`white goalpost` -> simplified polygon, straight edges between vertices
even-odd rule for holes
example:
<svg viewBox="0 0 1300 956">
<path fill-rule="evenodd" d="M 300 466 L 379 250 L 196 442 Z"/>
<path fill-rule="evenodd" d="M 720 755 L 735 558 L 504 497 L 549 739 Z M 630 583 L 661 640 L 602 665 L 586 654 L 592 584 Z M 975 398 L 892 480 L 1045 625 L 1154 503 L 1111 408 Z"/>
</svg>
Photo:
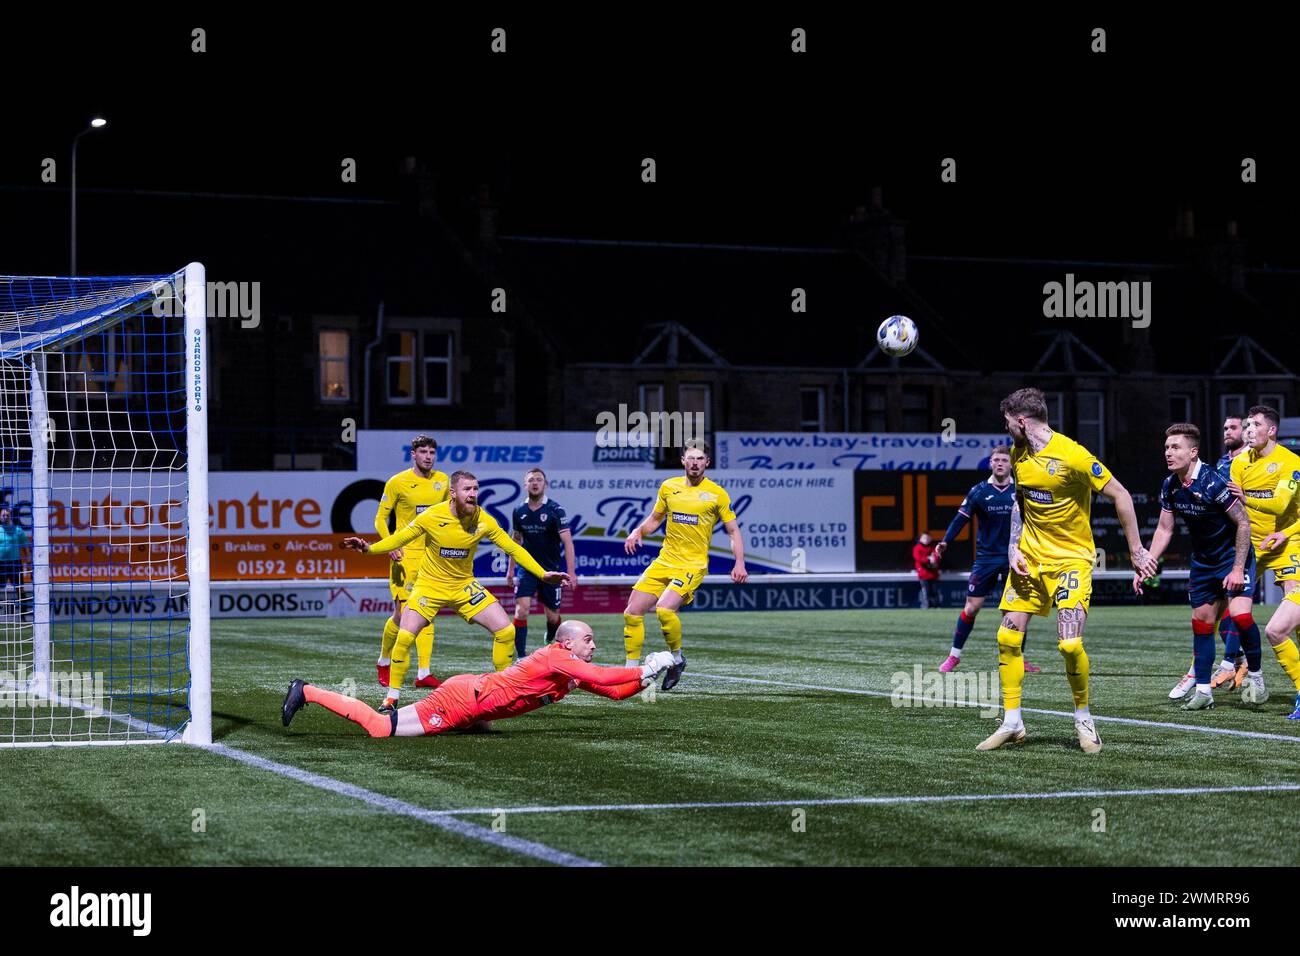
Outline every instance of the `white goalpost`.
<svg viewBox="0 0 1300 956">
<path fill-rule="evenodd" d="M 207 463 L 207 377 L 206 286 L 204 266 L 194 263 L 171 275 L 88 278 L 0 277 L 0 747 L 123 744 L 180 740 L 204 746 L 212 741 Z"/>
</svg>

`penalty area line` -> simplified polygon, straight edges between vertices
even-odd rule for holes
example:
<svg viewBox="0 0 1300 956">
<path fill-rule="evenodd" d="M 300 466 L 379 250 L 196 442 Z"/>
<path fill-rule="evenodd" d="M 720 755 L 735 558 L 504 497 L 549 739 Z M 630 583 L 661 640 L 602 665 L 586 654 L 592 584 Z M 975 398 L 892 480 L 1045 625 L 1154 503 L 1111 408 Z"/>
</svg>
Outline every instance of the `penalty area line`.
<svg viewBox="0 0 1300 956">
<path fill-rule="evenodd" d="M 444 811 L 434 811 L 348 783 L 261 757 L 221 744 L 200 748 L 239 762 L 334 794 L 351 798 L 383 811 L 407 817 L 459 836 L 491 845 L 504 850 L 560 866 L 591 867 L 604 865 L 544 845 L 463 821 L 452 819 Z"/>
<path fill-rule="evenodd" d="M 1100 722 L 1168 729 L 1257 739 L 1274 740 L 1300 745 L 1300 735 L 1290 735 L 1219 727 L 1190 725 L 1179 723 L 1120 717 L 1094 715 L 1092 720 Z M 763 685 L 882 698 L 894 698 L 902 700 L 925 701 L 930 699 L 925 696 L 864 689 L 810 684 L 702 673 L 694 673 L 694 677 L 712 680 Z M 946 706 L 1001 710 L 1001 705 L 988 703 L 959 701 L 945 701 Z M 1073 719 L 1074 713 L 1027 707 L 1023 707 L 1022 712 Z"/>
<path fill-rule="evenodd" d="M 831 806 L 887 805 L 1085 798 L 1089 799 L 1151 796 L 1210 795 L 1240 793 L 1300 792 L 1300 784 L 1269 784 L 1216 787 L 1135 789 L 1131 790 L 1090 790 L 1014 793 L 880 796 L 773 800 L 583 805 L 528 806 L 509 808 L 467 808 L 435 812 L 443 815 L 532 814 L 590 812 L 758 808 Z"/>
</svg>

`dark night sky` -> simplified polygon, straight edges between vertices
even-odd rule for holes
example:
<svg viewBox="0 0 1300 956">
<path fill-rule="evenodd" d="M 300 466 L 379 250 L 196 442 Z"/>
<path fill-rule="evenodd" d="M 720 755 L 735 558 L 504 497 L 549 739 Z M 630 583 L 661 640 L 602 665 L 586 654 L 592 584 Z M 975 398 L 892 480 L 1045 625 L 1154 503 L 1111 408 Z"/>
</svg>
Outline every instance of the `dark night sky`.
<svg viewBox="0 0 1300 956">
<path fill-rule="evenodd" d="M 856 21 L 801 13 L 704 17 L 687 9 L 615 21 L 604 18 L 545 23 L 511 16 L 357 22 L 340 14 L 308 23 L 171 14 L 138 22 L 80 20 L 6 31 L 0 40 L 10 93 L 0 155 L 0 187 L 36 187 L 42 157 L 66 158 L 71 137 L 89 114 L 104 111 L 112 126 L 81 140 L 80 186 L 392 198 L 399 158 L 416 153 L 438 170 L 444 213 L 488 181 L 503 204 L 502 233 L 814 244 L 835 243 L 845 215 L 881 184 L 888 207 L 909 222 L 909 249 L 917 253 L 1145 258 L 1160 244 L 1181 201 L 1193 203 L 1203 233 L 1235 218 L 1256 262 L 1300 266 L 1300 243 L 1294 227 L 1300 147 L 1288 145 L 1291 111 L 1268 71 L 1281 67 L 1285 37 L 1260 23 L 1254 36 L 1227 22 L 1133 24 L 1116 17 L 946 17 L 937 13 Z M 50 247 L 52 268 L 65 256 L 66 221 L 47 215 L 15 222 L 25 249 Z M 1109 26 L 1110 53 L 1095 56 L 1086 50 L 1093 21 Z M 808 28 L 810 52 L 802 59 L 787 52 L 790 25 Z M 488 30 L 499 23 L 509 30 L 506 57 L 488 53 Z M 1261 183 L 1242 185 L 1238 165 L 1245 154 L 1259 159 Z M 359 160 L 360 183 L 344 186 L 337 174 L 344 155 Z M 189 29 L 207 27 L 209 53 L 189 53 Z M 958 159 L 958 183 L 939 183 L 939 159 Z M 657 158 L 659 183 L 638 181 L 643 156 Z"/>
</svg>

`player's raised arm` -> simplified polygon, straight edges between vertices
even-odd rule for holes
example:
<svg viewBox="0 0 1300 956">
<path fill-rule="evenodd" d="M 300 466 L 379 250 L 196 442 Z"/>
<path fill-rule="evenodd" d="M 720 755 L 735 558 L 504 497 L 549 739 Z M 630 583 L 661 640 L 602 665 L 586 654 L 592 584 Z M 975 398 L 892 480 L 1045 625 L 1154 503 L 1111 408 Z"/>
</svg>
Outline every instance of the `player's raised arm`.
<svg viewBox="0 0 1300 956">
<path fill-rule="evenodd" d="M 1144 578 L 1153 576 L 1158 570 L 1157 562 L 1142 544 L 1135 510 L 1131 495 L 1112 475 L 1099 492 L 1112 500 L 1128 545 L 1131 563 L 1135 570 Z"/>
<path fill-rule="evenodd" d="M 517 561 L 518 565 L 531 573 L 539 579 L 551 583 L 562 583 L 567 579 L 567 575 L 560 571 L 549 572 L 544 570 L 525 548 L 514 540 L 493 519 L 492 526 L 486 535 L 491 542 Z"/>
<path fill-rule="evenodd" d="M 415 540 L 425 533 L 423 528 L 419 524 L 418 518 L 405 527 L 371 545 L 367 545 L 364 539 L 355 536 L 346 538 L 342 543 L 342 547 L 371 554 L 377 554 L 391 552 L 396 550 Z"/>
</svg>

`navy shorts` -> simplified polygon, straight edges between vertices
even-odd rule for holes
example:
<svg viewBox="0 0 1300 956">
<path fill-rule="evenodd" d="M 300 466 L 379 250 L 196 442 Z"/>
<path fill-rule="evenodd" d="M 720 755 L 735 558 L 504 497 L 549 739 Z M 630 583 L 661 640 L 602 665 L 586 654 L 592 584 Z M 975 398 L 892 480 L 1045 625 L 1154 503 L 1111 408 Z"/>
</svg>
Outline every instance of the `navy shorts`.
<svg viewBox="0 0 1300 956">
<path fill-rule="evenodd" d="M 17 588 L 22 586 L 22 572 L 23 566 L 21 561 L 5 560 L 0 561 L 0 587 L 7 585 Z"/>
<path fill-rule="evenodd" d="M 520 569 L 518 573 L 519 577 L 515 592 L 516 598 L 537 596 L 544 606 L 553 610 L 559 610 L 561 601 L 561 586 L 557 584 L 550 584 L 542 581 L 526 570 Z"/>
<path fill-rule="evenodd" d="M 1252 547 L 1245 567 L 1245 585 L 1243 589 L 1230 594 L 1223 589 L 1222 581 L 1231 572 L 1233 565 L 1233 557 L 1218 566 L 1210 567 L 1193 564 L 1190 571 L 1188 585 L 1188 600 L 1192 608 L 1212 604 L 1221 598 L 1239 596 L 1243 594 L 1258 596 L 1258 580 L 1254 552 Z"/>
<path fill-rule="evenodd" d="M 1005 580 L 1009 570 L 1009 564 L 1004 560 L 977 560 L 971 570 L 968 582 L 968 597 L 986 598 L 996 589 L 1000 592 L 1005 585 Z"/>
</svg>

